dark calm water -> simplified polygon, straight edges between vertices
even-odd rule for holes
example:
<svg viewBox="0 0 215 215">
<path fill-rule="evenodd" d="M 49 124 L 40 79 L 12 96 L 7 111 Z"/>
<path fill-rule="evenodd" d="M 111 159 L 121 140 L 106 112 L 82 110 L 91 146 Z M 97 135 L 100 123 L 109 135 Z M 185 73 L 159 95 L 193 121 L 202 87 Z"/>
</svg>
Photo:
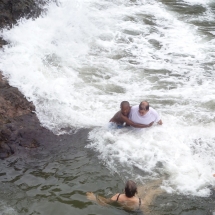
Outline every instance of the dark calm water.
<svg viewBox="0 0 215 215">
<path fill-rule="evenodd" d="M 1 185 L 0 189 L 1 205 L 1 214 L 81 214 L 143 214 L 139 211 L 126 211 L 116 205 L 104 206 L 94 203 L 86 199 L 86 192 L 90 191 L 103 196 L 110 197 L 117 192 L 122 192 L 124 187 L 124 182 L 127 178 L 122 174 L 111 173 L 98 158 L 98 154 L 85 147 L 88 141 L 87 136 L 89 130 L 80 130 L 70 141 L 62 145 L 54 143 L 52 147 L 44 147 L 32 150 L 26 149 L 24 154 L 12 156 L 8 159 L 1 162 L 1 171 L 0 175 Z M 157 196 L 154 202 L 149 206 L 150 210 L 150 214 L 182 214 L 186 215 L 195 214 L 213 214 L 215 197 L 197 197 L 193 196 L 170 194 L 164 193 Z"/>
<path fill-rule="evenodd" d="M 141 211 L 127 211 L 117 205 L 102 206 L 86 199 L 86 192 L 91 191 L 102 196 L 109 197 L 118 192 L 122 192 L 126 179 L 134 179 L 141 188 L 149 187 L 159 180 L 163 193 L 155 192 L 155 200 L 148 206 L 149 214 L 172 215 L 213 215 L 215 210 L 215 200 L 213 192 L 215 180 L 212 176 L 215 171 L 215 96 L 214 80 L 215 76 L 215 2 L 211 0 L 156 0 L 128 1 L 78 0 L 70 1 L 62 0 L 57 7 L 55 3 L 48 5 L 47 14 L 35 20 L 20 20 L 19 25 L 10 30 L 5 30 L 0 34 L 11 43 L 1 51 L 0 68 L 12 86 L 16 86 L 29 100 L 34 102 L 41 124 L 52 131 L 57 135 L 67 133 L 68 129 L 79 130 L 69 140 L 44 146 L 37 149 L 25 149 L 0 163 L 0 215 L 9 215 L 24 214 L 28 215 L 91 214 L 141 214 Z M 146 99 L 161 115 L 164 123 L 161 127 L 155 126 L 149 129 L 138 131 L 130 129 L 110 130 L 106 124 L 119 108 L 119 103 L 127 99 L 133 106 Z"/>
</svg>

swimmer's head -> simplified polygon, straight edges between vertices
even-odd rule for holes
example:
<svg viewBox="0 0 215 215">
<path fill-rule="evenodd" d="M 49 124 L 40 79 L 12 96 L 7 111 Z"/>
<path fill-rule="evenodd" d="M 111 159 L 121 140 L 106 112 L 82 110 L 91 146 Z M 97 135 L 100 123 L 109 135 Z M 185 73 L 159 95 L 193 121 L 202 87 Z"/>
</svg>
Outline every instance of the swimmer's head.
<svg viewBox="0 0 215 215">
<path fill-rule="evenodd" d="M 129 102 L 128 101 L 125 101 L 121 102 L 120 106 L 121 112 L 124 116 L 128 116 L 128 115 L 130 111 L 130 107 L 131 109 Z"/>
<path fill-rule="evenodd" d="M 125 185 L 125 195 L 130 198 L 134 196 L 137 192 L 137 187 L 135 182 L 131 180 L 128 180 Z"/>
<path fill-rule="evenodd" d="M 139 112 L 142 117 L 144 115 L 148 112 L 149 108 L 149 103 L 146 101 L 142 101 L 139 105 Z"/>
</svg>

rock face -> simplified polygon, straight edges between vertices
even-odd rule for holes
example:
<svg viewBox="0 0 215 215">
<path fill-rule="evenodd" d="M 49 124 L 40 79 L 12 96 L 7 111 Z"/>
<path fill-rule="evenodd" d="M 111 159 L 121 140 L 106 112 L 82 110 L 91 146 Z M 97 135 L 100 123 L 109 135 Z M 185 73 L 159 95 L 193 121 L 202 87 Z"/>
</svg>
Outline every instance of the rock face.
<svg viewBox="0 0 215 215">
<path fill-rule="evenodd" d="M 6 158 L 16 153 L 22 154 L 27 151 L 23 149 L 27 149 L 39 147 L 39 146 L 49 148 L 51 149 L 54 145 L 61 145 L 70 143 L 72 138 L 71 135 L 61 135 L 57 136 L 50 131 L 40 125 L 40 123 L 35 113 L 34 112 L 35 108 L 32 103 L 27 101 L 25 97 L 21 94 L 17 88 L 10 86 L 0 73 L 0 159 Z"/>
<path fill-rule="evenodd" d="M 18 20 L 23 17 L 30 18 L 35 18 L 39 16 L 43 11 L 44 13 L 44 8 L 43 10 L 44 5 L 51 1 L 52 0 L 0 0 L 0 28 L 10 28 L 14 25 L 16 24 L 17 20 Z M 7 43 L 1 38 L 0 39 L 0 48 L 4 45 Z"/>
<path fill-rule="evenodd" d="M 35 108 L 33 104 L 27 101 L 17 88 L 11 87 L 6 80 L 5 81 L 2 75 L 0 70 L 0 158 L 2 159 L 8 157 L 13 154 L 19 151 L 19 148 L 34 148 L 47 143 L 57 142 L 62 137 L 54 135 L 52 132 L 42 127 L 41 126 L 39 120 L 34 112 Z M 41 14 L 42 10 L 42 6 L 48 1 L 36 0 L 0 0 L 0 28 L 6 27 L 9 28 L 16 24 L 16 20 L 24 16 L 28 18 L 31 17 L 36 17 Z M 1 39 L 0 39 L 0 47 L 7 43 Z"/>
<path fill-rule="evenodd" d="M 4 158 L 9 156 L 14 153 L 14 145 L 18 144 L 27 147 L 35 147 L 39 145 L 36 139 L 34 138 L 35 132 L 34 128 L 38 128 L 39 122 L 36 116 L 33 112 L 34 108 L 33 104 L 27 101 L 24 97 L 18 90 L 19 89 L 9 86 L 6 80 L 5 81 L 0 73 L 0 158 Z"/>
<path fill-rule="evenodd" d="M 7 158 L 15 153 L 20 156 L 24 156 L 26 152 L 35 148 L 40 147 L 49 151 L 54 147 L 64 147 L 64 145 L 71 145 L 72 142 L 79 143 L 80 138 L 86 138 L 86 134 L 87 130 L 79 130 L 76 135 L 72 134 L 56 135 L 52 133 L 52 132 L 41 126 L 36 114 L 34 105 L 30 102 L 21 94 L 17 88 L 10 86 L 0 73 L 0 159 Z"/>
<path fill-rule="evenodd" d="M 43 10 L 42 11 L 43 6 L 50 0 L 0 0 L 0 28 L 7 27 L 13 27 L 11 26 L 17 22 L 15 21 L 19 19 L 22 17 L 30 18 L 35 18 L 39 16 Z"/>
<path fill-rule="evenodd" d="M 33 104 L 27 101 L 17 88 L 12 87 L 3 79 L 0 73 L 0 158 L 5 158 L 13 154 L 16 150 L 16 148 L 21 146 L 24 147 L 33 148 L 39 146 L 38 138 L 41 133 L 45 132 L 51 135 L 54 135 L 44 128 L 41 127 L 38 119 L 35 113 L 33 112 L 35 108 Z"/>
<path fill-rule="evenodd" d="M 26 114 L 27 114 L 35 110 L 33 104 L 29 103 L 18 90 L 19 89 L 9 86 L 9 85 L 6 80 L 4 80 L 1 73 L 0 74 L 0 119 L 0 123 L 8 123 L 12 117 L 13 118 Z"/>
</svg>

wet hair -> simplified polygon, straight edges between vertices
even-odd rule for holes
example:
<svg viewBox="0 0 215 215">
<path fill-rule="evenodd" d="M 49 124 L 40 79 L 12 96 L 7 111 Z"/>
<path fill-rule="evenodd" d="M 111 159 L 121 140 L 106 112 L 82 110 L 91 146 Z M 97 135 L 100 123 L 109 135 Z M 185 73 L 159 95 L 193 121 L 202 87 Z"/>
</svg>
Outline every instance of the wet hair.
<svg viewBox="0 0 215 215">
<path fill-rule="evenodd" d="M 120 105 L 120 107 L 126 106 L 130 106 L 130 103 L 127 101 L 122 101 Z"/>
<path fill-rule="evenodd" d="M 139 110 L 149 110 L 149 103 L 146 101 L 142 101 L 139 105 Z"/>
<path fill-rule="evenodd" d="M 134 196 L 137 192 L 137 187 L 135 182 L 131 180 L 128 180 L 125 185 L 125 195 L 130 198 Z"/>
</svg>

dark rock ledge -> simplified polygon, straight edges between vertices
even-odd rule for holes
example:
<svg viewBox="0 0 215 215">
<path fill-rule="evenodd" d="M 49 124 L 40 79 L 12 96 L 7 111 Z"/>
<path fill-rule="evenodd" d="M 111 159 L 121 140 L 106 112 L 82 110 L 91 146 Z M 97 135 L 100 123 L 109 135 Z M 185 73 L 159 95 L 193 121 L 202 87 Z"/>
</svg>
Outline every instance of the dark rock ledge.
<svg viewBox="0 0 215 215">
<path fill-rule="evenodd" d="M 37 147 L 41 145 L 50 144 L 56 143 L 62 140 L 62 136 L 57 136 L 45 128 L 42 127 L 34 111 L 35 109 L 34 105 L 30 102 L 20 93 L 18 89 L 9 85 L 6 79 L 2 76 L 2 72 L 0 70 L 0 159 L 6 158 L 14 154 L 19 152 L 21 148 L 33 148 Z M 17 20 L 24 16 L 28 18 L 31 17 L 36 18 L 43 12 L 41 7 L 49 1 L 35 0 L 0 0 L 0 28 L 10 28 L 15 25 Z M 0 48 L 7 43 L 1 37 L 0 42 Z M 63 139 L 69 139 L 68 135 L 64 135 Z"/>
</svg>

